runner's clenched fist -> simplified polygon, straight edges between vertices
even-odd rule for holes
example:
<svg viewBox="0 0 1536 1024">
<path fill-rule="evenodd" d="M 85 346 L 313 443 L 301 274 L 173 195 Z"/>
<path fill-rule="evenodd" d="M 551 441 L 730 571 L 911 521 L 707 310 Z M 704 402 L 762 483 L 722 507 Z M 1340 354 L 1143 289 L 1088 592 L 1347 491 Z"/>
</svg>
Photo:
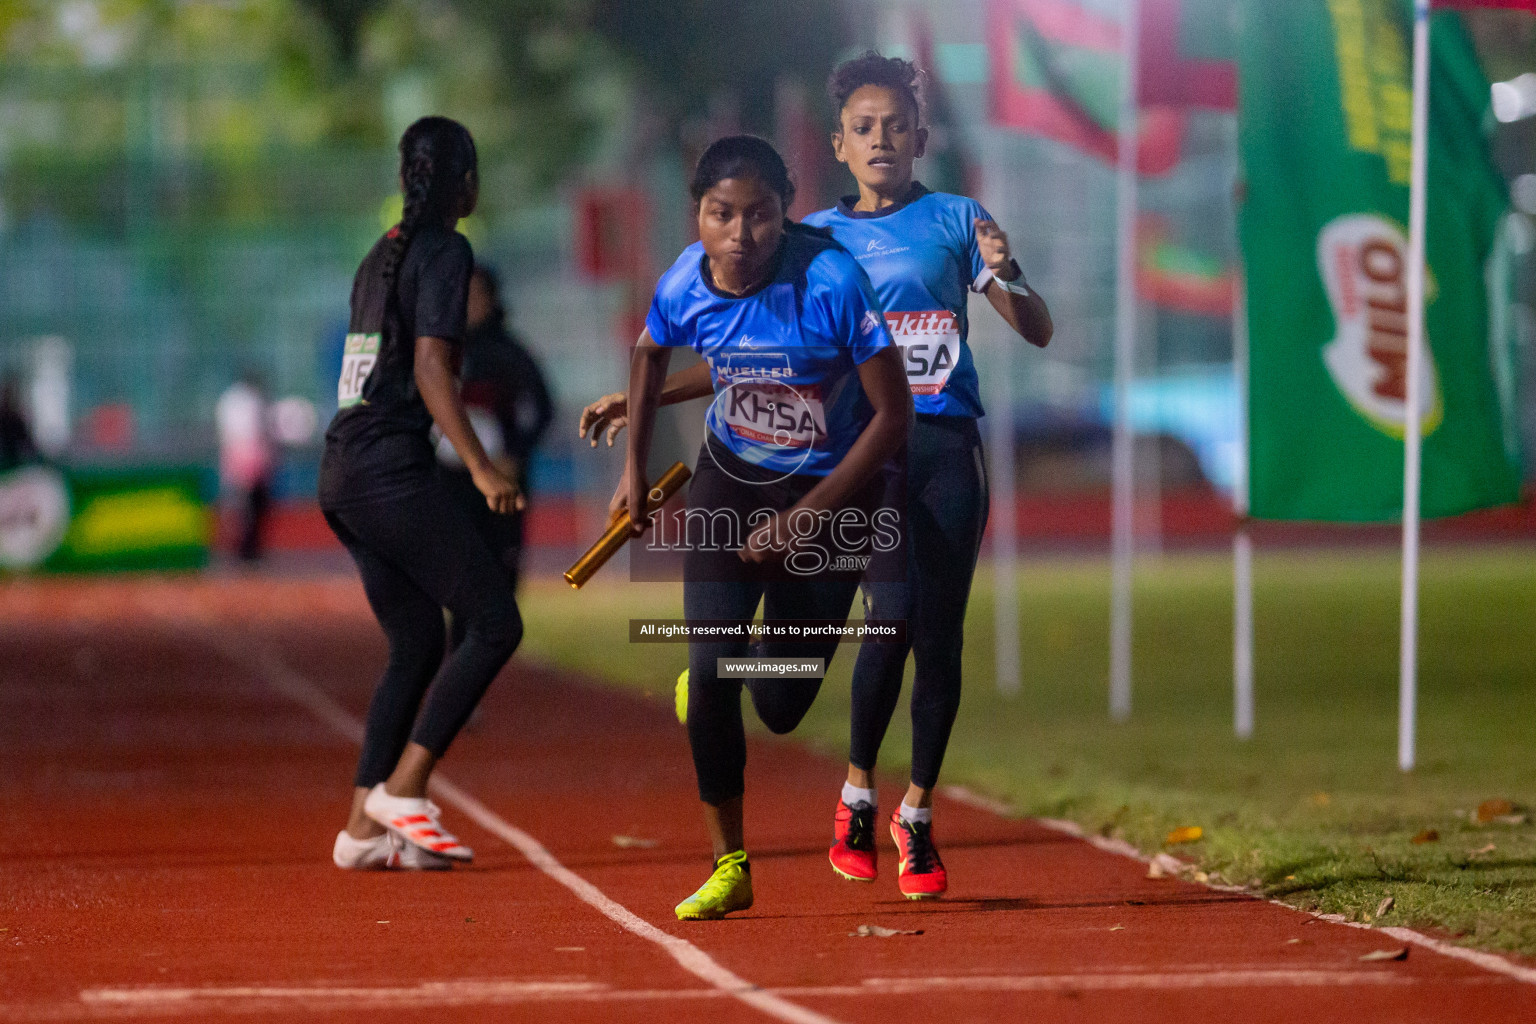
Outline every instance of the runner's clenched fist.
<svg viewBox="0 0 1536 1024">
<path fill-rule="evenodd" d="M 974 222 L 977 243 L 982 260 L 990 270 L 1002 280 L 1010 280 L 1017 275 L 1013 268 L 1013 257 L 1009 246 L 1007 234 L 999 227 L 995 221 L 976 218 Z"/>
</svg>

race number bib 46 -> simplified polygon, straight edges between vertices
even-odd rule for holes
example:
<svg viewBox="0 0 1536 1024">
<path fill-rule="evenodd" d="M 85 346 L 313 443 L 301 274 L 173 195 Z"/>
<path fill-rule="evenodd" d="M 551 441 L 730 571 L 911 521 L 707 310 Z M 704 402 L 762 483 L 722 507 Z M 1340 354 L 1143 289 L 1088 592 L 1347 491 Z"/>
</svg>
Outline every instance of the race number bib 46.
<svg viewBox="0 0 1536 1024">
<path fill-rule="evenodd" d="M 361 400 L 364 385 L 377 360 L 382 336 L 378 333 L 351 333 L 346 336 L 341 372 L 338 384 L 338 407 L 344 409 L 358 404 Z"/>
<path fill-rule="evenodd" d="M 960 338 L 958 321 L 954 312 L 944 311 L 886 313 L 887 325 L 894 340 L 902 348 L 911 394 L 916 395 L 936 395 L 942 391 L 958 361 L 960 353 Z"/>
</svg>

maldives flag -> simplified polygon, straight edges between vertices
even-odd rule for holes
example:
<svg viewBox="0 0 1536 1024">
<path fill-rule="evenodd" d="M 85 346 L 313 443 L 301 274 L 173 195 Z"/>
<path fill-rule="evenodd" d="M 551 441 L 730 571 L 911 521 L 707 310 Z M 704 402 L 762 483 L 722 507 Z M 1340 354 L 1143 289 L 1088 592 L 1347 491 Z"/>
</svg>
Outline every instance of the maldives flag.
<svg viewBox="0 0 1536 1024">
<path fill-rule="evenodd" d="M 987 30 L 990 64 L 990 110 L 993 123 L 1057 140 L 1111 163 L 1118 160 L 1118 119 L 1123 68 L 1121 23 L 1115 18 L 1090 10 L 1078 0 L 989 0 Z M 1184 128 L 1184 115 L 1174 107 L 1158 106 L 1142 109 L 1138 135 L 1138 167 L 1142 174 L 1168 173 L 1179 161 Z"/>
<path fill-rule="evenodd" d="M 1154 214 L 1143 213 L 1139 216 L 1136 231 L 1137 252 L 1136 285 L 1137 295 L 1143 300 L 1177 312 L 1228 318 L 1234 313 L 1235 277 L 1231 267 L 1220 258 L 1173 240 L 1171 227 L 1165 219 Z"/>
<path fill-rule="evenodd" d="M 1237 106 L 1237 7 L 1229 0 L 1140 0 L 1139 78 L 1138 93 L 1142 106 L 1198 107 L 1232 112 Z"/>
</svg>

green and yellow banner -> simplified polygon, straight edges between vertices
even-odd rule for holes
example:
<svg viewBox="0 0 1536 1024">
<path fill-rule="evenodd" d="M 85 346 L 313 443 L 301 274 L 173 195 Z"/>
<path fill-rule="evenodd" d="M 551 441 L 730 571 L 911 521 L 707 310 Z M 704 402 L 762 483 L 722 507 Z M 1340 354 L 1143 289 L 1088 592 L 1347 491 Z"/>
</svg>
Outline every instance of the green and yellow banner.
<svg viewBox="0 0 1536 1024">
<path fill-rule="evenodd" d="M 1259 518 L 1371 522 L 1401 518 L 1407 381 L 1407 228 L 1411 158 L 1411 0 L 1319 0 L 1303 3 L 1243 0 L 1240 40 L 1240 147 L 1246 185 L 1240 221 L 1245 262 L 1250 340 L 1249 403 L 1250 511 Z M 1507 189 L 1488 158 L 1489 87 L 1457 15 L 1434 16 L 1431 47 L 1424 400 L 1417 411 L 1423 432 L 1423 516 L 1438 517 L 1517 500 L 1520 477 L 1518 438 L 1512 413 L 1512 339 L 1509 335 L 1507 261 L 1500 258 Z"/>
<path fill-rule="evenodd" d="M 0 473 L 0 571 L 30 570 L 87 572 L 197 568 L 207 564 L 213 529 L 210 474 L 198 468 L 152 467 L 83 469 L 34 464 Z"/>
</svg>

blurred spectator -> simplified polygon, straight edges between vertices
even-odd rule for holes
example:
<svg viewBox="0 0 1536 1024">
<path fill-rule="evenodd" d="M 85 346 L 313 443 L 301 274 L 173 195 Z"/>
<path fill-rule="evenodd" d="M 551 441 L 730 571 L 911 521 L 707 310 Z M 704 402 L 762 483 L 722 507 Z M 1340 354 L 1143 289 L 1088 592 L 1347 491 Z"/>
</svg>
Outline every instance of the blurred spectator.
<svg viewBox="0 0 1536 1024">
<path fill-rule="evenodd" d="M 8 375 L 0 383 L 0 471 L 11 469 L 36 459 L 38 454 L 26 419 L 20 406 L 15 379 Z"/>
<path fill-rule="evenodd" d="M 220 453 L 220 489 L 241 511 L 241 532 L 236 551 L 241 560 L 256 561 L 263 556 L 264 529 L 271 498 L 270 488 L 275 465 L 275 451 L 268 425 L 268 400 L 256 374 L 246 373 L 222 393 L 217 403 L 215 414 Z"/>
<path fill-rule="evenodd" d="M 462 396 L 470 421 L 488 454 L 532 502 L 528 471 L 535 447 L 554 415 L 547 384 L 533 357 L 507 325 L 507 312 L 500 298 L 499 282 L 493 269 L 479 264 L 471 276 L 462 369 Z M 490 547 L 500 556 L 516 587 L 519 578 L 525 511 L 504 515 L 493 514 L 449 443 L 443 439 L 437 448 L 449 486 L 461 495 L 470 508 Z"/>
</svg>

